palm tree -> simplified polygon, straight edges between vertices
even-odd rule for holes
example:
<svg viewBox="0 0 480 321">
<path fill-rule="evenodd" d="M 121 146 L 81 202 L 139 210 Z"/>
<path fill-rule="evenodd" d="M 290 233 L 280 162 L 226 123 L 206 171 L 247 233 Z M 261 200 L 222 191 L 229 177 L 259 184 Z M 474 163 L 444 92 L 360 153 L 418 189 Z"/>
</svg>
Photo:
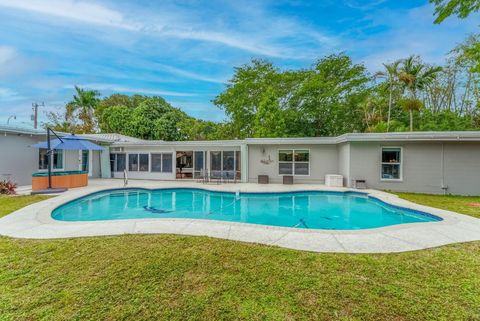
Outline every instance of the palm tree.
<svg viewBox="0 0 480 321">
<path fill-rule="evenodd" d="M 98 98 L 100 94 L 97 90 L 86 90 L 76 86 L 75 87 L 76 94 L 74 94 L 73 99 L 68 105 L 71 110 L 71 112 L 78 111 L 79 118 L 83 123 L 81 130 L 84 133 L 90 133 L 94 131 L 95 127 L 94 112 L 96 107 L 99 100 Z"/>
<path fill-rule="evenodd" d="M 398 81 L 399 70 L 399 66 L 402 60 L 397 60 L 390 64 L 383 64 L 385 70 L 377 72 L 373 77 L 384 78 L 388 81 L 389 95 L 388 115 L 387 118 L 387 132 L 389 129 L 391 118 L 391 112 L 393 100 L 393 93 L 395 85 Z"/>
<path fill-rule="evenodd" d="M 423 104 L 417 97 L 417 92 L 423 90 L 434 81 L 437 75 L 442 69 L 441 67 L 428 66 L 420 62 L 417 57 L 413 56 L 408 57 L 410 58 L 404 59 L 400 68 L 398 77 L 399 81 L 403 83 L 405 89 L 407 89 L 410 94 L 410 98 L 404 101 L 403 105 L 405 109 L 409 111 L 410 115 L 410 131 L 413 131 L 413 112 L 420 110 Z"/>
</svg>

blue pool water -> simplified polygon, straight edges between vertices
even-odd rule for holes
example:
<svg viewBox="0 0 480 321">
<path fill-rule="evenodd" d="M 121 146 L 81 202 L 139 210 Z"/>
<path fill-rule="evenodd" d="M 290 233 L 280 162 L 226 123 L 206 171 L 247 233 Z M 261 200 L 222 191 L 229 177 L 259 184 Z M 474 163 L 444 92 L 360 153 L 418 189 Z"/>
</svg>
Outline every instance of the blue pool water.
<svg viewBox="0 0 480 321">
<path fill-rule="evenodd" d="M 121 189 L 99 192 L 74 200 L 55 209 L 51 214 L 54 219 L 65 221 L 87 221 L 150 218 L 182 218 L 216 220 L 300 228 L 345 230 L 375 228 L 397 224 L 438 221 L 442 219 L 429 214 L 406 209 L 390 205 L 361 193 L 321 192 L 312 191 L 285 193 L 242 193 L 238 195 L 225 192 L 214 192 L 197 189 L 163 189 L 155 190 L 133 189 Z"/>
</svg>

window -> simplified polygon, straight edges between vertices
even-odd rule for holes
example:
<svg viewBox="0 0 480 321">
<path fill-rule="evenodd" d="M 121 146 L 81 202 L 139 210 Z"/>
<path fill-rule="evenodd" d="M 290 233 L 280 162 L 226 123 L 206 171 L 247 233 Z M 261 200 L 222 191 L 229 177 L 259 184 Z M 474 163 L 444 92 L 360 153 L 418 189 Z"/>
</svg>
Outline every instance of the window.
<svg viewBox="0 0 480 321">
<path fill-rule="evenodd" d="M 152 172 L 156 172 L 171 173 L 172 171 L 172 158 L 173 158 L 171 153 L 157 153 L 155 154 L 151 154 L 151 170 Z"/>
<path fill-rule="evenodd" d="M 53 155 L 53 169 L 63 169 L 63 150 L 54 150 Z"/>
<path fill-rule="evenodd" d="M 149 171 L 149 154 L 139 154 L 139 171 Z"/>
<path fill-rule="evenodd" d="M 131 171 L 149 171 L 149 154 L 128 154 L 128 170 Z"/>
<path fill-rule="evenodd" d="M 205 176 L 205 171 L 204 173 L 205 167 L 205 152 L 203 151 L 195 151 L 194 154 L 194 179 L 206 177 Z"/>
<path fill-rule="evenodd" d="M 170 153 L 166 154 L 163 154 L 162 163 L 162 172 L 170 172 L 170 174 L 173 170 L 173 155 Z"/>
<path fill-rule="evenodd" d="M 212 178 L 219 178 L 234 179 L 240 176 L 240 151 L 210 151 L 210 174 Z"/>
<path fill-rule="evenodd" d="M 40 170 L 44 170 L 48 168 L 48 158 L 47 149 L 39 149 L 39 168 Z"/>
<path fill-rule="evenodd" d="M 55 169 L 63 169 L 63 150 L 53 150 L 53 155 L 49 157 L 54 159 L 53 160 L 53 164 L 52 168 Z M 49 158 L 48 154 L 47 149 L 39 149 L 39 169 L 42 170 L 48 169 L 48 164 Z"/>
<path fill-rule="evenodd" d="M 241 162 L 240 151 L 236 151 L 235 154 L 235 163 L 236 179 L 240 179 L 241 174 Z"/>
<path fill-rule="evenodd" d="M 128 170 L 131 171 L 138 171 L 138 154 L 129 154 L 128 157 Z"/>
<path fill-rule="evenodd" d="M 381 176 L 382 180 L 401 180 L 402 178 L 401 168 L 402 148 L 382 148 L 381 163 Z"/>
<path fill-rule="evenodd" d="M 305 176 L 309 176 L 309 150 L 279 150 L 279 175 L 286 175 Z"/>
<path fill-rule="evenodd" d="M 87 171 L 89 170 L 88 166 L 89 162 L 89 151 L 87 150 L 82 150 L 81 159 L 81 170 L 83 171 Z"/>
<path fill-rule="evenodd" d="M 309 175 L 309 151 L 307 150 L 295 150 L 294 153 L 294 174 L 297 175 Z"/>
<path fill-rule="evenodd" d="M 234 162 L 235 152 L 233 151 L 224 151 L 223 154 L 223 170 L 226 171 L 233 171 L 234 169 Z"/>
<path fill-rule="evenodd" d="M 111 171 L 114 172 L 123 172 L 126 168 L 126 156 L 125 154 L 117 153 L 113 153 L 109 155 L 111 156 L 110 157 Z"/>
<path fill-rule="evenodd" d="M 162 170 L 161 165 L 162 167 L 162 154 L 151 154 L 151 171 L 154 172 L 161 172 Z"/>
<path fill-rule="evenodd" d="M 222 159 L 222 152 L 220 151 L 211 151 L 210 154 L 210 167 L 211 177 L 214 178 L 221 178 L 221 173 L 222 165 L 221 167 Z"/>
</svg>

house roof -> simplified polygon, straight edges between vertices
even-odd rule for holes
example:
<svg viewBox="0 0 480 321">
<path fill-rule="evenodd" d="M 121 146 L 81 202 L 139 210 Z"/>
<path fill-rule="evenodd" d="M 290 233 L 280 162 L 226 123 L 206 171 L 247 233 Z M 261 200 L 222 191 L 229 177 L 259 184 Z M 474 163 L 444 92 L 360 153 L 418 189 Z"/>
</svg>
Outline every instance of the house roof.
<svg viewBox="0 0 480 321">
<path fill-rule="evenodd" d="M 137 138 L 119 134 L 115 133 L 101 133 L 99 134 L 82 134 L 76 135 L 82 137 L 83 137 L 87 139 L 101 142 L 114 143 L 135 143 L 139 144 L 144 141 L 144 140 Z"/>
<path fill-rule="evenodd" d="M 230 146 L 232 147 L 239 146 L 246 143 L 244 140 L 216 140 L 194 141 L 174 141 L 152 140 L 141 140 L 137 142 L 120 142 L 122 141 L 113 142 L 112 145 L 117 146 L 126 146 L 128 147 L 133 146 Z"/>
<path fill-rule="evenodd" d="M 348 142 L 391 141 L 480 141 L 480 131 L 431 131 L 427 132 L 402 132 L 380 133 L 349 133 L 334 137 L 305 137 L 283 138 L 247 138 L 243 140 L 222 140 L 200 141 L 174 141 L 152 140 L 146 140 L 115 133 L 87 134 L 81 134 L 77 135 L 92 141 L 102 142 L 116 146 L 222 146 L 238 146 L 246 144 L 249 145 L 287 145 L 296 144 L 300 145 L 317 144 L 336 144 Z M 23 126 L 5 125 L 0 125 L 0 133 L 12 133 L 36 136 L 46 135 L 45 129 L 35 129 L 32 127 Z M 64 133 L 59 133 L 59 135 L 67 135 Z"/>
<path fill-rule="evenodd" d="M 4 133 L 4 134 L 8 133 L 19 134 L 30 135 L 35 136 L 46 135 L 46 131 L 43 129 L 36 129 L 32 127 L 26 126 L 12 125 L 8 125 L 0 124 L 0 133 Z"/>
<path fill-rule="evenodd" d="M 381 133 L 359 133 L 345 134 L 338 137 L 339 142 L 354 141 L 480 141 L 480 131 L 432 131 L 428 132 L 403 132 Z"/>
<path fill-rule="evenodd" d="M 250 145 L 255 145 L 276 144 L 280 145 L 291 144 L 336 144 L 348 142 L 386 141 L 480 141 L 480 131 L 458 131 L 440 132 L 432 131 L 430 132 L 405 132 L 383 133 L 351 133 L 345 134 L 335 137 L 312 137 L 290 138 L 249 138 L 245 139 L 245 142 Z"/>
</svg>

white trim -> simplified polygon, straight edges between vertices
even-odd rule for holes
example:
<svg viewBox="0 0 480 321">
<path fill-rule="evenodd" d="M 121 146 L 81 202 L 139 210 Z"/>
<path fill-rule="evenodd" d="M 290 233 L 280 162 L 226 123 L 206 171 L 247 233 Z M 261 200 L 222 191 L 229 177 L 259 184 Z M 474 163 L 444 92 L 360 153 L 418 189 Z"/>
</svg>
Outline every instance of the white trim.
<svg viewBox="0 0 480 321">
<path fill-rule="evenodd" d="M 391 146 L 385 145 L 387 146 L 380 146 L 380 181 L 383 182 L 403 182 L 403 170 L 404 148 L 401 146 Z M 398 164 L 400 168 L 400 174 L 398 179 L 396 178 L 389 179 L 387 178 L 383 178 L 382 175 L 382 168 L 383 164 L 390 164 L 382 162 L 382 159 L 383 149 L 399 149 L 400 151 L 400 162 L 398 163 L 390 163 L 394 165 Z"/>
</svg>

